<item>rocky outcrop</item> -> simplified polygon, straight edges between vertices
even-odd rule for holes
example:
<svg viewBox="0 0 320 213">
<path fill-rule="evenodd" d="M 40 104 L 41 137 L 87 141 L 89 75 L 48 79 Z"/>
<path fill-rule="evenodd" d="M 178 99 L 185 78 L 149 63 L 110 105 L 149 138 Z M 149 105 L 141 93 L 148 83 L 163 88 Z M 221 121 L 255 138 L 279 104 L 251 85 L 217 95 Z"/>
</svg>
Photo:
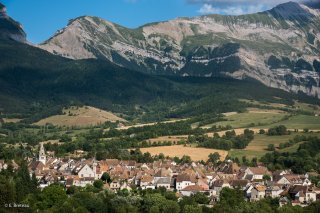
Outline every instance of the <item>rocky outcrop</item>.
<svg viewBox="0 0 320 213">
<path fill-rule="evenodd" d="M 26 35 L 22 28 L 22 27 L 19 23 L 15 21 L 7 15 L 6 11 L 6 7 L 2 4 L 0 2 L 0 39 L 7 39 L 25 43 L 26 41 Z"/>
<path fill-rule="evenodd" d="M 320 98 L 319 83 L 320 45 L 320 11 L 301 4 L 290 2 L 278 6 L 268 11 L 249 15 L 233 16 L 212 15 L 190 18 L 180 18 L 169 21 L 149 24 L 135 29 L 129 29 L 96 17 L 84 16 L 70 21 L 67 27 L 59 31 L 51 38 L 39 46 L 39 47 L 55 54 L 74 59 L 100 58 L 107 59 L 119 65 L 144 72 L 155 74 L 165 74 L 187 76 L 202 76 L 211 77 L 223 75 L 239 79 L 248 78 L 253 78 L 269 86 L 297 93 L 301 92 Z"/>
</svg>

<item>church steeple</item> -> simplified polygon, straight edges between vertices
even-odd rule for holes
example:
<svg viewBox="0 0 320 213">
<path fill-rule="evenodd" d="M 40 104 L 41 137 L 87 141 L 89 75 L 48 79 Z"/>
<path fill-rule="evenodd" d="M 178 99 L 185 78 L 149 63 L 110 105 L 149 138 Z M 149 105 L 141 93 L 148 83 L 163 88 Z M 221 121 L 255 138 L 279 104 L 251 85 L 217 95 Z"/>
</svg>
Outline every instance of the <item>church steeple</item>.
<svg viewBox="0 0 320 213">
<path fill-rule="evenodd" d="M 46 164 L 46 157 L 45 150 L 43 144 L 44 143 L 40 143 L 39 157 L 39 161 L 43 163 L 44 164 Z"/>
</svg>

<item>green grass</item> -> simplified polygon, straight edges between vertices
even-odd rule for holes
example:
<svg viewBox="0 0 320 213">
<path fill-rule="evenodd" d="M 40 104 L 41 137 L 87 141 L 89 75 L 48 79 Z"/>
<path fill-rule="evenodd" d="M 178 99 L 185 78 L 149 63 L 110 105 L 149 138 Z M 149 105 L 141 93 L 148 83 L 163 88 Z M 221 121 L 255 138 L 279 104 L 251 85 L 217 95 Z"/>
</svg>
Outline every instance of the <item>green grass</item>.
<svg viewBox="0 0 320 213">
<path fill-rule="evenodd" d="M 301 144 L 305 143 L 304 142 L 300 142 L 300 143 L 295 144 L 292 146 L 279 150 L 277 151 L 282 152 L 290 152 L 291 153 L 297 151 L 297 150 Z"/>
<path fill-rule="evenodd" d="M 263 127 L 268 128 L 278 125 L 285 125 L 287 128 L 292 129 L 302 129 L 307 128 L 311 130 L 320 130 L 320 117 L 313 116 L 307 115 L 297 115 L 292 117 L 291 117 L 287 120 L 283 121 L 270 125 L 263 126 Z"/>
<path fill-rule="evenodd" d="M 294 105 L 298 110 L 300 110 L 308 112 L 315 114 L 320 114 L 320 107 L 316 105 L 309 104 L 303 103 L 296 101 Z"/>
<path fill-rule="evenodd" d="M 207 126 L 210 127 L 214 125 L 220 126 L 218 125 L 225 126 L 230 125 L 234 128 L 239 128 L 252 126 L 259 126 L 272 124 L 278 122 L 285 117 L 286 113 L 281 114 L 273 113 L 251 113 L 247 112 L 245 113 L 241 113 L 225 117 L 229 120 L 215 123 Z"/>
<path fill-rule="evenodd" d="M 276 147 L 281 143 L 287 142 L 290 139 L 294 138 L 299 133 L 293 133 L 289 135 L 277 136 L 259 135 L 260 134 L 255 135 L 254 139 L 249 145 L 247 148 L 256 148 L 257 151 L 262 151 L 266 149 L 269 144 L 272 144 L 276 146 Z M 303 133 L 299 134 L 302 135 Z M 304 135 L 306 135 L 305 133 Z"/>
<path fill-rule="evenodd" d="M 246 156 L 247 159 L 251 159 L 255 157 L 257 157 L 259 159 L 266 153 L 268 152 L 266 151 L 260 151 L 260 152 L 249 150 L 245 150 L 233 149 L 229 151 L 229 155 L 228 156 L 232 157 L 230 158 L 234 158 L 237 157 L 241 162 L 242 157 L 245 156 Z"/>
<path fill-rule="evenodd" d="M 232 158 L 237 157 L 241 160 L 242 156 L 246 156 L 248 160 L 249 159 L 256 157 L 259 159 L 261 157 L 265 154 L 270 152 L 266 150 L 268 145 L 270 144 L 274 144 L 276 148 L 278 147 L 280 143 L 284 143 L 298 135 L 315 136 L 320 137 L 320 133 L 293 133 L 289 135 L 279 136 L 255 135 L 254 139 L 248 146 L 245 150 L 233 149 L 229 152 L 229 156 L 234 157 Z M 285 149 L 278 150 L 276 151 L 283 152 L 293 152 L 297 150 L 299 146 L 302 142 L 299 143 L 294 145 L 290 147 L 285 148 Z"/>
</svg>

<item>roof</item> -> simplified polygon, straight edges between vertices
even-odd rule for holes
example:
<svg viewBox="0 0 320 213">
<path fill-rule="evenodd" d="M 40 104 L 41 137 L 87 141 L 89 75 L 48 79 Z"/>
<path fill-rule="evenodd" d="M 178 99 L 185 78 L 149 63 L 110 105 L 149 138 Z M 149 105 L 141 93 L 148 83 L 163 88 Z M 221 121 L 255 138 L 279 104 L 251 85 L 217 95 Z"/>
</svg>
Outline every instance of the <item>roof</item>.
<svg viewBox="0 0 320 213">
<path fill-rule="evenodd" d="M 156 172 L 154 176 L 157 177 L 167 177 L 171 176 L 171 171 L 167 169 L 163 168 L 160 169 Z"/>
<path fill-rule="evenodd" d="M 82 181 L 94 181 L 94 177 L 84 177 L 79 179 Z"/>
<path fill-rule="evenodd" d="M 181 190 L 182 191 L 188 191 L 197 192 L 204 191 L 204 190 L 201 186 L 197 185 L 190 185 Z"/>
<path fill-rule="evenodd" d="M 153 177 L 149 175 L 143 175 L 140 180 L 142 182 L 152 182 L 153 181 Z"/>
<path fill-rule="evenodd" d="M 192 176 L 188 174 L 184 173 L 180 174 L 179 174 L 176 179 L 176 182 L 191 181 L 189 182 L 195 183 L 196 181 L 195 177 Z"/>
<path fill-rule="evenodd" d="M 288 175 L 283 175 L 283 177 L 284 177 L 291 183 L 300 183 L 305 182 L 303 181 L 307 178 L 305 176 L 296 174 L 286 174 Z"/>
<path fill-rule="evenodd" d="M 267 168 L 265 167 L 259 166 L 257 167 L 249 167 L 248 170 L 249 168 L 251 172 L 256 175 L 261 175 L 268 174 L 269 172 Z"/>
<path fill-rule="evenodd" d="M 289 194 L 296 194 L 301 191 L 303 191 L 305 194 L 307 190 L 307 186 L 297 185 L 293 185 L 295 186 L 290 187 L 289 192 L 288 190 Z"/>
<path fill-rule="evenodd" d="M 33 161 L 29 164 L 28 168 L 34 171 L 35 170 L 40 169 L 44 167 L 44 164 L 40 161 Z"/>
<path fill-rule="evenodd" d="M 258 185 L 254 187 L 257 191 L 262 192 L 266 190 L 266 186 L 260 185 Z"/>
<path fill-rule="evenodd" d="M 216 180 L 213 185 L 215 187 L 222 187 L 224 183 L 225 185 L 226 183 L 229 184 L 227 180 Z"/>
<path fill-rule="evenodd" d="M 234 180 L 230 181 L 230 185 L 234 187 L 243 187 L 248 186 L 246 185 L 250 182 L 249 181 L 245 179 L 246 180 Z"/>
<path fill-rule="evenodd" d="M 118 159 L 106 159 L 105 161 L 108 166 L 115 166 L 119 164 L 120 163 Z"/>
<path fill-rule="evenodd" d="M 160 178 L 157 182 L 157 184 L 171 184 L 171 179 L 168 177 L 164 177 L 166 178 Z"/>
</svg>

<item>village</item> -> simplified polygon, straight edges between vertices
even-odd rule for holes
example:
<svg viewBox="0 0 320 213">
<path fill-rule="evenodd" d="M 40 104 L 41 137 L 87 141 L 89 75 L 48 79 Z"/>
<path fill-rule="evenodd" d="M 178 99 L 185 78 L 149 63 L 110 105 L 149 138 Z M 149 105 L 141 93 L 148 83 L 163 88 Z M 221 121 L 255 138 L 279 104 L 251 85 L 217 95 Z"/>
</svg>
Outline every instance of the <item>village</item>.
<svg viewBox="0 0 320 213">
<path fill-rule="evenodd" d="M 304 207 L 315 201 L 320 200 L 320 188 L 315 187 L 309 179 L 309 173 L 302 175 L 298 174 L 294 174 L 289 170 L 280 170 L 272 172 L 262 165 L 255 167 L 239 166 L 231 161 L 227 161 L 222 163 L 217 166 L 209 166 L 194 162 L 180 165 L 169 159 L 155 161 L 152 163 L 138 163 L 135 161 L 126 161 L 115 159 L 109 159 L 98 161 L 93 158 L 77 160 L 71 159 L 63 159 L 47 156 L 42 143 L 41 145 L 38 158 L 30 161 L 28 167 L 30 175 L 35 175 L 40 184 L 39 187 L 44 188 L 51 184 L 59 182 L 64 185 L 66 189 L 72 186 L 84 187 L 88 185 L 93 185 L 94 181 L 101 179 L 105 172 L 110 177 L 110 181 L 106 182 L 102 188 L 113 191 L 126 190 L 131 191 L 133 187 L 143 189 L 141 190 L 165 188 L 168 191 L 175 191 L 177 197 L 189 196 L 199 193 L 204 193 L 210 200 L 210 205 L 214 205 L 219 199 L 220 191 L 224 188 L 239 189 L 243 191 L 244 199 L 254 202 L 268 197 L 275 198 L 279 198 L 279 206 L 290 204 L 294 206 L 298 205 Z M 0 160 L 0 171 L 8 166 L 3 160 Z M 13 162 L 13 169 L 19 166 Z"/>
</svg>

